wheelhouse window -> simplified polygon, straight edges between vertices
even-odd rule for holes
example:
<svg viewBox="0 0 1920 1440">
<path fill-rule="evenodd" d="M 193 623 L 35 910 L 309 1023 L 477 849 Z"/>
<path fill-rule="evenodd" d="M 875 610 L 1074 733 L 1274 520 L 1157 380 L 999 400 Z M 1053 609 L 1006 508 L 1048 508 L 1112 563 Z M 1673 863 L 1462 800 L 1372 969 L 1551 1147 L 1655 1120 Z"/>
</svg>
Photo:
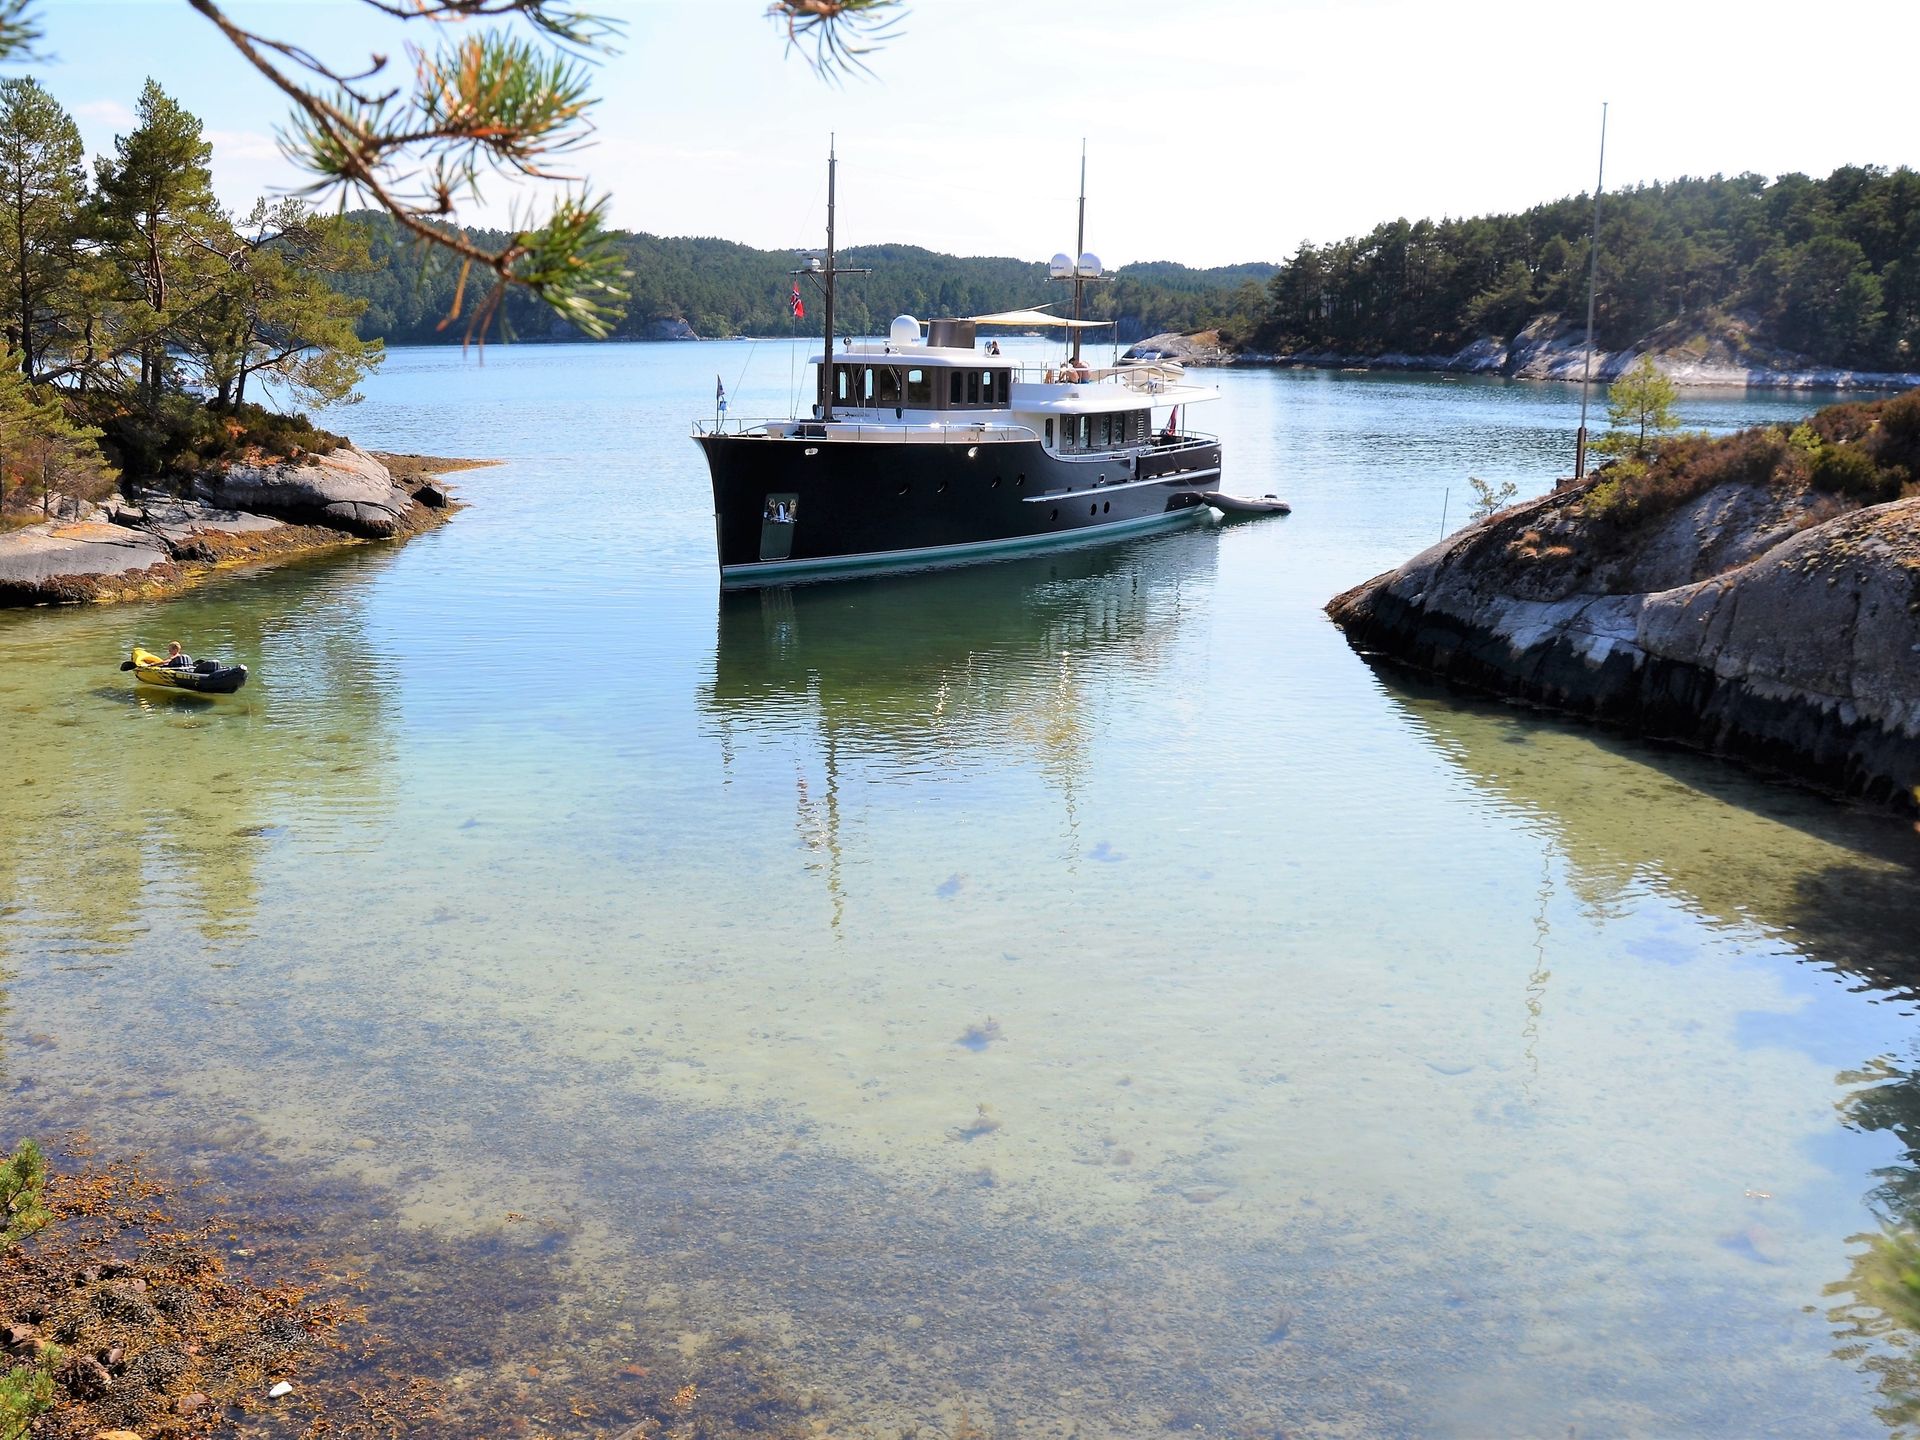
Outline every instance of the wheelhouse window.
<svg viewBox="0 0 1920 1440">
<path fill-rule="evenodd" d="M 898 407 L 902 402 L 902 378 L 899 371 L 891 367 L 876 367 L 869 373 L 873 376 L 874 388 L 874 397 L 877 404 L 887 407 Z"/>
<path fill-rule="evenodd" d="M 910 368 L 905 372 L 906 384 L 906 404 L 911 407 L 920 408 L 932 408 L 935 402 L 933 386 L 929 372 L 923 368 Z"/>
<path fill-rule="evenodd" d="M 964 403 L 964 377 L 962 372 L 956 369 L 950 372 L 948 378 L 948 400 L 950 408 L 960 408 Z"/>
</svg>

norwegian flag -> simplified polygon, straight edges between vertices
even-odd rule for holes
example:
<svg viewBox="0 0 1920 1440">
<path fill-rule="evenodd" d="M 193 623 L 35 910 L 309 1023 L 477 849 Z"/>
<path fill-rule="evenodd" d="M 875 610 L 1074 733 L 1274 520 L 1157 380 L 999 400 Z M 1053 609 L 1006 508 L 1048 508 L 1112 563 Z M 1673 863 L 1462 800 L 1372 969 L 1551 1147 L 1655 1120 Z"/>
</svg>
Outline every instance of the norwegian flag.
<svg viewBox="0 0 1920 1440">
<path fill-rule="evenodd" d="M 796 280 L 792 286 L 789 303 L 790 312 L 793 318 L 799 319 L 804 318 L 806 313 L 803 299 Z"/>
</svg>

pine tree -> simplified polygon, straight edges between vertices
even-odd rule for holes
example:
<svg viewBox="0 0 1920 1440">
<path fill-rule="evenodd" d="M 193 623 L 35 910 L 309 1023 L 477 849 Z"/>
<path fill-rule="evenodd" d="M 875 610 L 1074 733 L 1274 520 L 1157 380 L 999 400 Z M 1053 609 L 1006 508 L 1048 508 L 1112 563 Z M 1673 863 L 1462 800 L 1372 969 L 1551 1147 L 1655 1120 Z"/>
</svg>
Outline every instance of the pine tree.
<svg viewBox="0 0 1920 1440">
<path fill-rule="evenodd" d="M 272 203 L 261 199 L 241 225 L 227 224 L 209 245 L 227 267 L 182 331 L 182 344 L 192 353 L 218 408 L 230 410 L 244 402 L 250 376 L 271 376 L 302 405 L 326 405 L 350 401 L 361 378 L 380 360 L 381 344 L 360 339 L 354 328 L 367 303 L 334 288 L 339 277 L 366 273 L 373 267 L 365 227 L 343 218 L 314 215 L 303 201 L 291 198 Z"/>
<path fill-rule="evenodd" d="M 44 351 L 58 320 L 57 293 L 73 267 L 76 230 L 85 192 L 84 147 L 73 119 L 32 77 L 0 79 L 0 260 L 10 316 L 4 328 L 28 380 L 37 379 L 44 367 Z"/>
<path fill-rule="evenodd" d="M 50 513 L 54 495 L 91 500 L 109 492 L 117 477 L 98 449 L 102 431 L 71 420 L 55 391 L 28 385 L 11 350 L 0 346 L 0 512 L 22 496 L 39 498 L 43 515 Z"/>
<path fill-rule="evenodd" d="M 1661 435 L 1678 428 L 1679 421 L 1675 407 L 1678 396 L 1677 385 L 1654 365 L 1651 357 L 1643 355 L 1635 365 L 1611 384 L 1608 394 L 1609 431 L 1598 439 L 1594 448 L 1603 454 L 1645 461 L 1652 456 Z"/>
<path fill-rule="evenodd" d="M 131 338 L 139 359 L 138 395 L 147 408 L 155 407 L 164 384 L 169 332 L 209 273 L 204 254 L 192 245 L 195 238 L 212 233 L 220 223 L 208 166 L 212 146 L 203 138 L 201 122 L 149 78 L 137 103 L 138 126 L 128 135 L 115 137 L 115 157 L 96 162 L 96 208 L 101 238 L 121 270 L 133 302 L 144 309 Z"/>
</svg>

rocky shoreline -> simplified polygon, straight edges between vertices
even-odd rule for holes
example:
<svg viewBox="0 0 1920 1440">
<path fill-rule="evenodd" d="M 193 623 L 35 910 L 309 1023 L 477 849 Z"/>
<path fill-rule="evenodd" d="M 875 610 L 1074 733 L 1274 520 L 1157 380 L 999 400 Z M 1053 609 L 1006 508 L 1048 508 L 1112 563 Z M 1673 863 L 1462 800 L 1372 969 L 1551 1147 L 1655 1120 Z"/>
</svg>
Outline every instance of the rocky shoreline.
<svg viewBox="0 0 1920 1440">
<path fill-rule="evenodd" d="M 132 493 L 99 504 L 61 505 L 55 517 L 0 535 L 0 607 L 111 601 L 164 596 L 223 569 L 378 540 L 401 540 L 439 526 L 461 507 L 437 475 L 494 462 L 366 452 L 348 444 L 324 455 L 229 465 L 196 478 L 188 496 Z"/>
<path fill-rule="evenodd" d="M 1178 360 L 1183 364 L 1491 375 L 1515 379 L 1581 381 L 1586 364 L 1583 328 L 1551 314 L 1540 317 L 1510 338 L 1487 337 L 1445 354 L 1354 354 L 1327 350 L 1275 353 L 1235 350 L 1222 344 L 1216 332 L 1156 335 L 1133 346 L 1127 354 Z M 1801 357 L 1756 344 L 1745 327 L 1734 325 L 1684 330 L 1677 322 L 1626 348 L 1593 353 L 1592 380 L 1604 384 L 1618 378 L 1644 355 L 1651 355 L 1660 371 L 1680 385 L 1695 387 L 1806 389 L 1908 389 L 1920 385 L 1920 373 L 1868 371 L 1816 365 Z"/>
<path fill-rule="evenodd" d="M 1737 758 L 1804 783 L 1911 814 L 1920 804 L 1920 496 L 1861 507 L 1820 493 L 1733 474 L 1626 536 L 1601 517 L 1606 479 L 1591 479 L 1475 522 L 1400 566 L 1333 599 L 1326 609 L 1356 647 L 1481 690 L 1598 719 L 1643 735 Z"/>
</svg>

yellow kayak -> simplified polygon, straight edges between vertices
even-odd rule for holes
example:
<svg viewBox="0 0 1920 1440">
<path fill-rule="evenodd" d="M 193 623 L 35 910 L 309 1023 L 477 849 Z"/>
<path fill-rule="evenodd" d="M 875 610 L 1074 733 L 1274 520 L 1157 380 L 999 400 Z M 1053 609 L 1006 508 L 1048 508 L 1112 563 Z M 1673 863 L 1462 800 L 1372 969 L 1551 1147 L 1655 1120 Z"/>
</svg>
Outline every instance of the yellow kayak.
<svg viewBox="0 0 1920 1440">
<path fill-rule="evenodd" d="M 135 646 L 129 660 L 120 668 L 132 671 L 138 681 L 157 686 L 175 688 L 205 694 L 224 694 L 236 692 L 246 680 L 248 672 L 244 665 L 222 666 L 212 661 L 200 661 L 191 668 L 166 665 L 163 657 Z"/>
</svg>

